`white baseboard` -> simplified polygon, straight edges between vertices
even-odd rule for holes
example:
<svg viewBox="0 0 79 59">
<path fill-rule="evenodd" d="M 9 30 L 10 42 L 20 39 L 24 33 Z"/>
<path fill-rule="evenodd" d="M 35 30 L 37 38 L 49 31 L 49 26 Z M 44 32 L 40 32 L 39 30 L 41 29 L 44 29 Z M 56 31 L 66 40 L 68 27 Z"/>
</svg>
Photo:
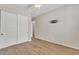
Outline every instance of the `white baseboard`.
<svg viewBox="0 0 79 59">
<path fill-rule="evenodd" d="M 11 44 L 7 46 L 0 47 L 0 49 L 6 48 L 12 46 L 23 43 L 28 42 L 33 40 L 30 38 L 28 38 L 28 40 L 20 42 L 18 42 Z"/>
<path fill-rule="evenodd" d="M 76 47 L 71 45 L 65 44 L 58 42 L 54 41 L 50 41 L 50 40 L 43 37 L 36 36 L 37 39 L 43 40 L 53 43 L 64 46 L 68 47 L 79 50 L 79 47 Z"/>
</svg>

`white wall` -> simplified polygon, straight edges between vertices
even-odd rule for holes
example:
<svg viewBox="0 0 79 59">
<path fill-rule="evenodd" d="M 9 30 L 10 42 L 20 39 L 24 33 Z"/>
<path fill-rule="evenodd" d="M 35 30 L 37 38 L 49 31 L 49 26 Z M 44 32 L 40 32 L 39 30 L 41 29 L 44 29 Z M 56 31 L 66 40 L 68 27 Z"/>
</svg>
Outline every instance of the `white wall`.
<svg viewBox="0 0 79 59">
<path fill-rule="evenodd" d="M 66 5 L 68 6 L 64 6 L 57 9 L 53 11 L 50 11 L 50 12 L 37 17 L 38 18 L 33 19 L 36 21 L 36 34 L 35 32 L 36 38 L 41 38 L 39 39 L 45 40 L 59 44 L 67 46 L 74 48 L 75 48 L 79 49 L 79 22 L 78 24 L 79 20 L 79 5 Z M 58 20 L 58 23 L 52 24 L 51 25 L 50 21 L 53 20 L 56 19 Z"/>
</svg>

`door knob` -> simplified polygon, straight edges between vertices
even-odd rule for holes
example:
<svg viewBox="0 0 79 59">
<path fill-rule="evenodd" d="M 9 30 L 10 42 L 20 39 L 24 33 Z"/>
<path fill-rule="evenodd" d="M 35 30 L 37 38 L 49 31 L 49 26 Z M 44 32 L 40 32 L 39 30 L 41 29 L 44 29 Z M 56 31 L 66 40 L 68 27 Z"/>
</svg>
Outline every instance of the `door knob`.
<svg viewBox="0 0 79 59">
<path fill-rule="evenodd" d="M 8 35 L 5 33 L 0 33 L 0 35 Z"/>
<path fill-rule="evenodd" d="M 2 32 L 0 35 L 4 35 Z"/>
</svg>

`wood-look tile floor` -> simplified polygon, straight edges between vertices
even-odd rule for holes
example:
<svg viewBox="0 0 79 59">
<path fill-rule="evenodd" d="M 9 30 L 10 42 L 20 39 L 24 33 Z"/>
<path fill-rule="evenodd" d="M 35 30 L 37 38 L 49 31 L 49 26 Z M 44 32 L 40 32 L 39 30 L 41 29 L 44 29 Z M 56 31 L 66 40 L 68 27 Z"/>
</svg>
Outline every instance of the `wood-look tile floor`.
<svg viewBox="0 0 79 59">
<path fill-rule="evenodd" d="M 49 42 L 37 39 L 33 39 L 31 42 L 27 42 L 20 44 L 12 46 L 5 48 L 1 49 L 0 51 L 0 55 L 79 55 L 79 50 L 69 48 L 62 46 L 56 44 L 50 43 Z"/>
</svg>

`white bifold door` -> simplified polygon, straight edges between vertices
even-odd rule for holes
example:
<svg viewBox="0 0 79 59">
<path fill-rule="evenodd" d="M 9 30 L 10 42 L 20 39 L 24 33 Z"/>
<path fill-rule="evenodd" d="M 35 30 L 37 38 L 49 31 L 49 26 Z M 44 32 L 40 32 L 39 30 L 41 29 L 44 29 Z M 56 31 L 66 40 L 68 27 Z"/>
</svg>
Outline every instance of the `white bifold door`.
<svg viewBox="0 0 79 59">
<path fill-rule="evenodd" d="M 28 38 L 28 17 L 20 15 L 18 15 L 18 38 L 17 42 L 20 43 L 24 42 L 29 41 Z"/>
<path fill-rule="evenodd" d="M 19 15 L 11 13 L 5 12 L 6 11 L 1 11 L 0 14 L 0 49 L 6 47 L 16 44 L 21 43 L 28 41 L 28 20 L 26 16 Z"/>
<path fill-rule="evenodd" d="M 17 25 L 16 27 L 17 23 L 17 18 L 16 14 L 9 13 L 7 12 L 1 11 L 1 17 L 0 21 L 1 21 L 0 27 L 1 31 L 0 32 L 0 48 L 2 48 L 7 47 L 11 45 L 16 44 L 16 40 L 17 34 L 16 35 L 17 31 Z"/>
</svg>

